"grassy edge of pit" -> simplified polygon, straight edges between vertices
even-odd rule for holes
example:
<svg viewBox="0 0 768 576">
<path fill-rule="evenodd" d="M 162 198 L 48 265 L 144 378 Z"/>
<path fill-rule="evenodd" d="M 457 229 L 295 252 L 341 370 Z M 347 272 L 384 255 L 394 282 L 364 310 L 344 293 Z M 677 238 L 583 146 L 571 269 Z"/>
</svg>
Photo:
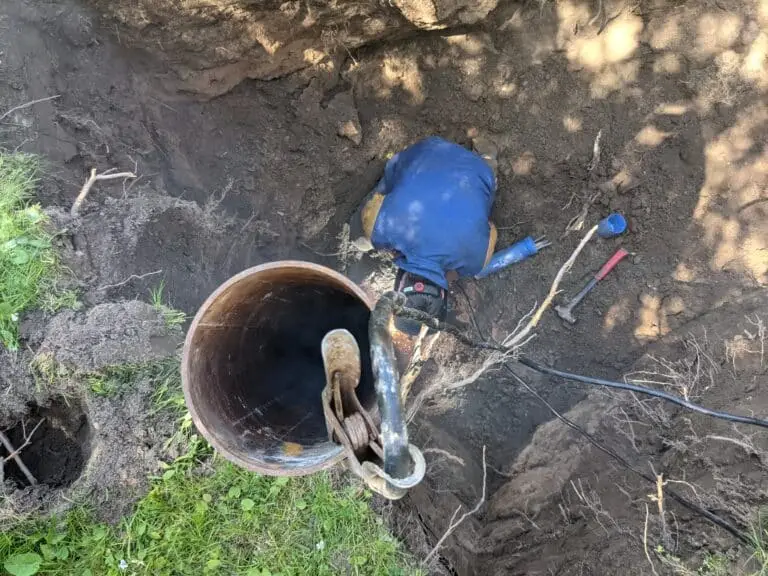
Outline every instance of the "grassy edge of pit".
<svg viewBox="0 0 768 576">
<path fill-rule="evenodd" d="M 177 420 L 176 434 L 166 441 L 183 447 L 182 456 L 161 465 L 162 471 L 151 479 L 149 492 L 137 502 L 133 512 L 114 527 L 100 522 L 86 503 L 78 502 L 66 513 L 48 518 L 25 520 L 0 535 L 0 564 L 11 576 L 31 576 L 38 574 L 116 575 L 121 574 L 240 574 L 247 576 L 331 575 L 340 573 L 400 576 L 419 573 L 415 562 L 388 532 L 384 523 L 368 505 L 372 495 L 360 485 L 339 482 L 332 472 L 296 479 L 265 477 L 242 470 L 218 457 L 206 442 L 196 434 L 183 402 L 178 357 L 143 364 L 109 368 L 122 376 L 121 387 L 110 389 L 113 399 L 139 378 L 152 378 L 158 383 L 152 396 L 152 414 L 162 414 Z M 69 382 L 78 377 L 67 372 Z M 89 388 L 90 394 L 102 394 Z M 90 386 L 80 374 L 80 381 Z"/>
<path fill-rule="evenodd" d="M 0 345 L 14 351 L 19 345 L 19 323 L 23 314 L 36 307 L 51 313 L 64 308 L 78 306 L 77 294 L 71 290 L 62 288 L 60 284 L 65 271 L 60 262 L 53 244 L 54 236 L 49 229 L 48 219 L 39 205 L 31 201 L 35 192 L 40 161 L 36 156 L 19 153 L 5 153 L 0 150 Z"/>
<path fill-rule="evenodd" d="M 179 357 L 139 364 L 126 364 L 86 373 L 58 364 L 53 357 L 41 355 L 30 366 L 38 387 L 53 391 L 91 394 L 115 400 L 145 378 L 155 383 L 149 415 L 176 419 L 175 434 L 165 441 L 180 451 L 181 456 L 161 465 L 161 474 L 150 478 L 150 491 L 136 502 L 133 512 L 114 526 L 100 522 L 85 498 L 77 498 L 67 511 L 55 516 L 23 518 L 0 534 L 0 573 L 13 576 L 56 575 L 179 574 L 242 574 L 248 576 L 349 573 L 394 576 L 419 573 L 416 565 L 369 506 L 370 492 L 328 473 L 297 479 L 263 477 L 238 468 L 218 457 L 207 443 L 196 434 L 182 397 Z M 23 314 L 37 308 L 50 312 L 79 305 L 75 292 L 59 288 L 65 270 L 58 259 L 47 217 L 33 200 L 40 160 L 33 155 L 0 153 L 0 344 L 11 351 L 19 347 L 19 325 Z M 183 324 L 187 316 L 165 303 L 162 282 L 149 296 L 169 328 Z"/>
</svg>

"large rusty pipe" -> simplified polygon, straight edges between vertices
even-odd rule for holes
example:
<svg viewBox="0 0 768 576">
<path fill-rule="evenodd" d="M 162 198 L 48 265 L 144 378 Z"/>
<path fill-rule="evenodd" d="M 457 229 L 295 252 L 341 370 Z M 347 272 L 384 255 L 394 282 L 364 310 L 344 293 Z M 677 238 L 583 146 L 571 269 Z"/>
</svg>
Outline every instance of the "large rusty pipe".
<svg viewBox="0 0 768 576">
<path fill-rule="evenodd" d="M 345 328 L 352 333 L 361 348 L 362 378 L 356 391 L 365 409 L 375 410 L 376 398 L 369 348 L 368 327 L 372 305 L 365 293 L 347 278 L 323 266 L 297 261 L 281 261 L 251 268 L 229 279 L 206 300 L 193 320 L 185 342 L 182 365 L 182 377 L 185 399 L 197 429 L 225 458 L 249 470 L 272 475 L 305 475 L 330 467 L 345 457 L 342 448 L 329 440 L 320 399 L 325 382 L 321 343 L 326 333 L 337 328 Z"/>
</svg>

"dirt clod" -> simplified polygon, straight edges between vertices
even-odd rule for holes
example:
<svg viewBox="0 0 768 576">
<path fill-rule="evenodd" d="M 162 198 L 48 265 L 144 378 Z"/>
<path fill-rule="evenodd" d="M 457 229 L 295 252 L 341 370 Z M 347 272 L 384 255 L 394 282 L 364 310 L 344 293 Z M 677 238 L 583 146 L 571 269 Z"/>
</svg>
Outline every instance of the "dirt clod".
<svg viewBox="0 0 768 576">
<path fill-rule="evenodd" d="M 57 362 L 76 367 L 83 372 L 92 372 L 110 366 L 154 361 L 172 355 L 182 341 L 180 327 L 168 328 L 161 312 L 151 305 L 137 301 L 122 302 L 98 305 L 84 312 L 65 311 L 54 317 L 48 325 L 45 338 L 40 348 L 40 354 L 51 354 Z"/>
</svg>

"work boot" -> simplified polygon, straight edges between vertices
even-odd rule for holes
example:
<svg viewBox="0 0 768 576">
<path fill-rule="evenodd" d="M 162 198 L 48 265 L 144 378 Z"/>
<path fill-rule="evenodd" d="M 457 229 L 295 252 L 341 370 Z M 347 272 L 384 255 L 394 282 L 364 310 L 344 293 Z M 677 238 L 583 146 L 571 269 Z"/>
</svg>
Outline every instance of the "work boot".
<svg viewBox="0 0 768 576">
<path fill-rule="evenodd" d="M 491 140 L 487 137 L 483 136 L 477 136 L 472 139 L 472 143 L 474 152 L 481 156 L 492 169 L 495 175 L 497 174 L 498 162 L 498 146 Z"/>
<path fill-rule="evenodd" d="M 445 321 L 448 305 L 448 296 L 447 291 L 429 280 L 415 274 L 409 273 L 402 269 L 398 269 L 394 286 L 394 290 L 403 293 L 406 298 L 406 306 L 426 313 L 440 321 Z M 420 322 L 400 317 L 395 317 L 395 325 L 398 330 L 410 336 L 418 336 L 421 326 Z"/>
</svg>

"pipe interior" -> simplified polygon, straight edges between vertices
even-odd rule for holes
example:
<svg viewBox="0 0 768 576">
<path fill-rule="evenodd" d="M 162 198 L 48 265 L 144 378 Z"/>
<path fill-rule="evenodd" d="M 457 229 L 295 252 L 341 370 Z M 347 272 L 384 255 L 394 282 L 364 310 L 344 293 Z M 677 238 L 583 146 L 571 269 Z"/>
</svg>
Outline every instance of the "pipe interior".
<svg viewBox="0 0 768 576">
<path fill-rule="evenodd" d="M 362 376 L 357 392 L 364 407 L 371 408 L 376 404 L 369 350 L 368 325 L 370 309 L 345 286 L 314 271 L 277 269 L 243 278 L 230 286 L 211 304 L 198 323 L 192 344 L 188 391 L 203 425 L 221 444 L 243 459 L 268 462 L 290 456 L 321 457 L 338 447 L 329 442 L 320 399 L 326 381 L 320 348 L 322 339 L 331 329 L 345 328 L 353 334 L 361 350 Z"/>
</svg>

